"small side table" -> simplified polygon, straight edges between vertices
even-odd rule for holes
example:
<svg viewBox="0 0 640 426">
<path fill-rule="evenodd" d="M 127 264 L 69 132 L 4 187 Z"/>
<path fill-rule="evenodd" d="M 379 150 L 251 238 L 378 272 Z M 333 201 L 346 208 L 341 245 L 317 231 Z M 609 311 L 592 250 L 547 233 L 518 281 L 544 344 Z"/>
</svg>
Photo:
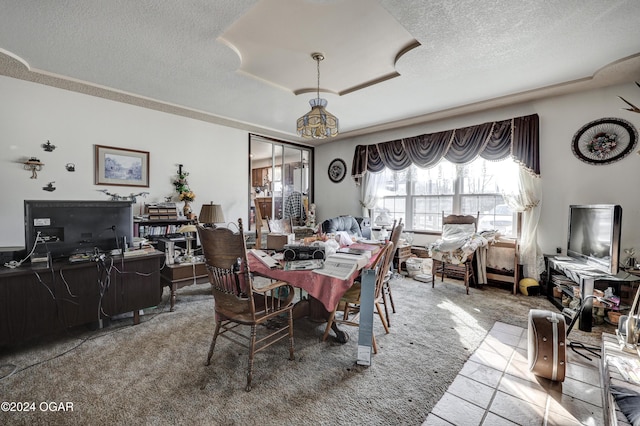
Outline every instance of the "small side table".
<svg viewBox="0 0 640 426">
<path fill-rule="evenodd" d="M 398 245 L 394 258 L 393 262 L 396 267 L 397 273 L 401 273 L 403 265 L 410 257 L 412 257 L 411 245 L 407 244 L 402 245 Z"/>
<path fill-rule="evenodd" d="M 173 312 L 175 306 L 177 289 L 194 284 L 199 284 L 208 282 L 208 276 L 205 264 L 204 262 L 194 262 L 196 263 L 166 264 L 165 266 L 161 271 L 161 287 L 168 286 L 171 292 L 170 311 Z"/>
</svg>

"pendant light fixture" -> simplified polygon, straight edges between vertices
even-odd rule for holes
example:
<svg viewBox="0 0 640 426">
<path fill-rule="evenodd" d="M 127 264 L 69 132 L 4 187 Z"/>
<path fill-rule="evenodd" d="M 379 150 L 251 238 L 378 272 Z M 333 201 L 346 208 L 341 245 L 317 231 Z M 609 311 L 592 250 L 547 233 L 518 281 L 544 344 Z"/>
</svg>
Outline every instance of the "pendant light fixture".
<svg viewBox="0 0 640 426">
<path fill-rule="evenodd" d="M 338 133 L 338 118 L 326 110 L 327 101 L 319 97 L 320 75 L 320 63 L 324 58 L 323 54 L 315 52 L 310 55 L 317 63 L 317 97 L 309 101 L 312 110 L 297 120 L 297 132 L 300 137 L 311 139 L 323 139 L 336 136 Z"/>
</svg>

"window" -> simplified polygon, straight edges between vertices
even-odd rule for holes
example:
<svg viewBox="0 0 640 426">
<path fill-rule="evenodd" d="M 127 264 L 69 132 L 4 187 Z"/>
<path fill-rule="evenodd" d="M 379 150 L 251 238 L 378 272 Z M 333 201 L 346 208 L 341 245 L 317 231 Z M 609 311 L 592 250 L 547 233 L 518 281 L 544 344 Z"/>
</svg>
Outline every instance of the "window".
<svg viewBox="0 0 640 426">
<path fill-rule="evenodd" d="M 479 215 L 479 230 L 496 229 L 506 236 L 514 236 L 516 229 L 515 215 L 504 202 L 501 192 L 507 185 L 511 185 L 518 176 L 518 165 L 511 159 L 493 162 L 479 158 L 468 164 L 459 166 L 444 159 L 431 169 L 421 169 L 413 165 L 405 170 L 397 172 L 386 169 L 378 187 L 378 202 L 373 215 L 375 225 L 387 225 L 390 220 L 403 218 L 407 228 L 416 231 L 440 231 L 442 227 L 442 214 L 464 214 Z"/>
</svg>

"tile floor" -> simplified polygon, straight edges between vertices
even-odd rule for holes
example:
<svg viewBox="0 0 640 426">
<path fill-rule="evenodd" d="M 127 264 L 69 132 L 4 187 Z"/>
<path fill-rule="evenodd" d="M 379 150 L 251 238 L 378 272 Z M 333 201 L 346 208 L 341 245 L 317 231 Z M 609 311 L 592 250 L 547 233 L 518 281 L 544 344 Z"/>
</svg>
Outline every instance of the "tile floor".
<svg viewBox="0 0 640 426">
<path fill-rule="evenodd" d="M 480 425 L 503 426 L 524 425 L 589 425 L 598 426 L 603 424 L 602 396 L 599 375 L 599 357 L 592 357 L 590 362 L 567 347 L 567 369 L 565 381 L 561 383 L 538 377 L 529 372 L 527 354 L 527 330 L 522 328 L 502 323 L 496 323 L 482 343 L 466 363 L 454 381 L 426 419 L 422 426 L 459 425 L 463 426 Z"/>
</svg>

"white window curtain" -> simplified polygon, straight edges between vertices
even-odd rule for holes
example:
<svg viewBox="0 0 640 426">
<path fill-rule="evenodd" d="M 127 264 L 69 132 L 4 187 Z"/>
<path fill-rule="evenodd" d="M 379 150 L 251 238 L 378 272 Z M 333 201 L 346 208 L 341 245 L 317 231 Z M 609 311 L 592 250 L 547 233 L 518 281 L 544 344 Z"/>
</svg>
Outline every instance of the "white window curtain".
<svg viewBox="0 0 640 426">
<path fill-rule="evenodd" d="M 374 208 L 378 200 L 378 189 L 383 178 L 384 173 L 373 173 L 368 171 L 364 173 L 360 187 L 360 202 L 362 209 L 362 217 L 370 217 L 370 213 Z"/>
<path fill-rule="evenodd" d="M 514 185 L 503 192 L 504 199 L 511 209 L 522 213 L 522 224 L 521 235 L 519 239 L 520 251 L 520 262 L 523 266 L 523 276 L 540 280 L 540 275 L 544 270 L 544 262 L 542 252 L 537 242 L 537 228 L 539 221 L 541 205 L 541 183 L 539 177 L 531 173 L 525 167 L 519 167 L 518 179 L 513 181 Z"/>
</svg>

